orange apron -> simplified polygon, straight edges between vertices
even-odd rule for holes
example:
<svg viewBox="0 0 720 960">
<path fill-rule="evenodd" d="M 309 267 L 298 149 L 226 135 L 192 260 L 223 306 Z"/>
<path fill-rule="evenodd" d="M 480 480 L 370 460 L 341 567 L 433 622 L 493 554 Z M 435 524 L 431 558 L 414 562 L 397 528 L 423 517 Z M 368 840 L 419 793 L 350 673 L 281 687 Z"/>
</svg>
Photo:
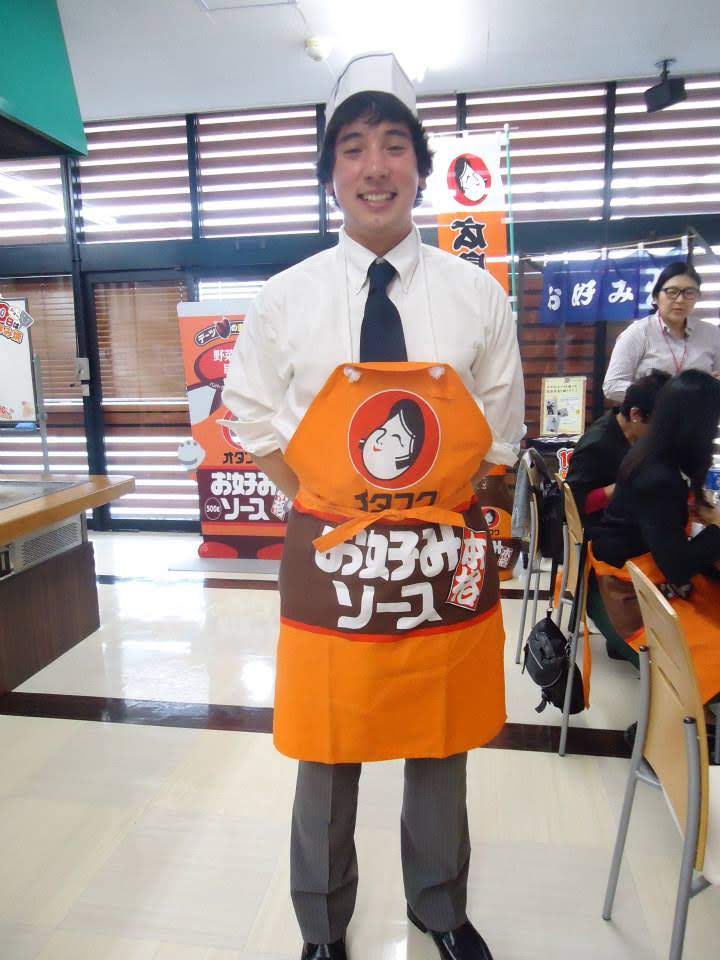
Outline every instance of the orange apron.
<svg viewBox="0 0 720 960">
<path fill-rule="evenodd" d="M 281 614 L 274 717 L 274 742 L 280 752 L 295 758 L 326 763 L 358 762 L 413 757 L 444 757 L 482 745 L 497 734 L 505 722 L 503 650 L 504 636 L 496 562 L 487 527 L 469 483 L 492 443 L 488 423 L 455 371 L 446 364 L 406 363 L 346 364 L 335 369 L 296 430 L 284 457 L 299 478 L 300 488 L 289 521 L 280 575 Z"/>
<path fill-rule="evenodd" d="M 680 619 L 691 654 L 703 703 L 707 703 L 720 692 L 720 583 L 701 574 L 692 578 L 692 590 L 689 599 L 671 598 L 669 602 Z M 619 634 L 637 652 L 645 639 L 638 601 L 622 589 L 631 579 L 626 567 L 618 568 L 596 559 L 590 549 L 589 557 L 597 578 L 599 589 L 609 617 Z M 655 563 L 650 552 L 631 559 L 656 586 L 667 580 Z M 622 588 L 613 590 L 613 579 Z"/>
</svg>

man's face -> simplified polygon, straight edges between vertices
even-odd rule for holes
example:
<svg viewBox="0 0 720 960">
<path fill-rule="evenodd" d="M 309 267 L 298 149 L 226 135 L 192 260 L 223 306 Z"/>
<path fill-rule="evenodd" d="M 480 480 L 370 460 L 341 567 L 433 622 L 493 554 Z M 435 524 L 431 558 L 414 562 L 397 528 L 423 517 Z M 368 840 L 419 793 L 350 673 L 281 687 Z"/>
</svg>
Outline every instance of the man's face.
<svg viewBox="0 0 720 960">
<path fill-rule="evenodd" d="M 418 189 L 425 186 L 424 180 L 419 177 L 415 152 L 410 131 L 405 124 L 385 121 L 373 126 L 361 119 L 341 127 L 336 142 L 332 183 L 325 185 L 328 193 L 333 195 L 344 216 L 345 229 L 350 237 L 381 257 L 407 236 L 412 226 L 412 212 Z"/>
</svg>

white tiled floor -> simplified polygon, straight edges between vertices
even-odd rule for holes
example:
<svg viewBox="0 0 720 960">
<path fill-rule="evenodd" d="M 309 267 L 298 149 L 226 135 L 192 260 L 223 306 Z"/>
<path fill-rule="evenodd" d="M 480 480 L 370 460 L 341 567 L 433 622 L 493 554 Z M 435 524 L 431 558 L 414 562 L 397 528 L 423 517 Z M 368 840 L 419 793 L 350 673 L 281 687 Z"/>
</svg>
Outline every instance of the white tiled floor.
<svg viewBox="0 0 720 960">
<path fill-rule="evenodd" d="M 267 735 L 0 716 L 0 960 L 298 960 L 301 945 L 288 894 L 288 829 L 295 765 L 275 752 Z M 473 848 L 468 910 L 501 960 L 661 960 L 667 953 L 680 842 L 659 792 L 640 788 L 613 924 L 600 919 L 604 886 L 628 762 L 624 760 L 480 749 L 469 758 L 469 809 Z M 22 686 L 24 690 L 183 701 L 267 705 L 271 703 L 277 595 L 274 591 L 206 589 L 195 576 L 167 573 L 168 557 L 194 551 L 192 538 L 126 534 L 96 538 L 99 573 L 167 578 L 162 584 L 125 582 L 100 587 L 103 627 Z M 433 960 L 437 955 L 430 941 L 408 927 L 404 916 L 398 829 L 402 776 L 401 763 L 367 764 L 362 779 L 357 838 L 361 877 L 357 908 L 347 937 L 352 960 Z M 592 710 L 573 722 L 619 730 L 632 720 L 637 683 L 629 666 L 609 662 L 596 644 Z M 509 720 L 556 724 L 557 712 L 535 715 L 536 689 L 512 662 L 519 601 L 506 601 Z M 720 925 L 720 893 L 714 888 L 691 903 L 685 960 L 709 960 L 716 955 Z"/>
<path fill-rule="evenodd" d="M 175 573 L 168 568 L 181 560 L 188 562 L 197 551 L 198 537 L 158 534 L 93 535 L 98 573 L 138 579 L 99 586 L 102 629 L 19 687 L 23 691 L 259 706 L 271 706 L 274 686 L 274 654 L 280 600 L 276 591 L 215 589 L 203 587 L 203 574 Z M 593 636 L 593 683 L 590 710 L 573 719 L 574 725 L 622 730 L 634 721 L 638 674 L 627 663 L 607 660 L 602 637 Z M 560 724 L 559 711 L 548 709 L 539 715 L 534 709 L 540 700 L 535 686 L 514 662 L 516 634 L 519 622 L 520 600 L 502 601 L 508 642 L 506 649 L 506 688 L 508 720 L 520 723 Z"/>
</svg>

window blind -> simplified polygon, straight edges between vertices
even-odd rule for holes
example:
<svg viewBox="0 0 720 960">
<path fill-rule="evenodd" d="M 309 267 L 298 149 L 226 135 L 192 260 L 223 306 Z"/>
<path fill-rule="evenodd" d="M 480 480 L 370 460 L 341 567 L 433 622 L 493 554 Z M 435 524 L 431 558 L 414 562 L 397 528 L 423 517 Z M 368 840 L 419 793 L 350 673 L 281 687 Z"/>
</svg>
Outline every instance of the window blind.
<svg viewBox="0 0 720 960">
<path fill-rule="evenodd" d="M 720 211 L 720 74 L 687 78 L 686 86 L 687 100 L 652 114 L 646 112 L 643 93 L 658 78 L 618 83 L 617 94 L 611 209 L 613 218 L 627 216 L 651 216 L 688 213 L 714 213 Z"/>
<path fill-rule="evenodd" d="M 58 158 L 40 158 L 35 160 L 7 161 L 0 163 L 0 245 L 63 242 L 66 238 L 65 219 L 60 164 Z"/>
<path fill-rule="evenodd" d="M 187 290 L 182 282 L 157 282 L 97 283 L 94 288 L 106 434 L 106 454 L 109 473 L 135 476 L 136 490 L 111 504 L 111 516 L 120 518 L 193 519 L 198 518 L 197 487 L 177 459 L 177 446 L 190 437 L 190 430 L 177 315 L 177 302 L 187 299 Z"/>
<path fill-rule="evenodd" d="M 85 127 L 88 143 L 88 157 L 79 161 L 79 225 L 83 239 L 90 242 L 113 241 L 129 241 L 190 238 L 192 233 L 190 208 L 186 124 L 185 117 L 164 117 L 89 123 Z"/>
<path fill-rule="evenodd" d="M 315 106 L 307 106 L 201 115 L 198 119 L 198 150 L 201 235 L 207 237 L 318 232 L 319 227 L 319 205 L 318 188 L 314 170 L 317 152 L 316 111 Z"/>
<path fill-rule="evenodd" d="M 604 141 L 605 131 L 605 89 L 603 85 L 554 86 L 498 91 L 466 95 L 468 130 L 479 133 L 503 130 L 505 124 L 509 124 L 513 214 L 516 221 L 563 219 L 592 219 L 601 215 L 603 202 Z M 503 148 L 503 172 L 505 167 L 505 148 Z"/>
</svg>

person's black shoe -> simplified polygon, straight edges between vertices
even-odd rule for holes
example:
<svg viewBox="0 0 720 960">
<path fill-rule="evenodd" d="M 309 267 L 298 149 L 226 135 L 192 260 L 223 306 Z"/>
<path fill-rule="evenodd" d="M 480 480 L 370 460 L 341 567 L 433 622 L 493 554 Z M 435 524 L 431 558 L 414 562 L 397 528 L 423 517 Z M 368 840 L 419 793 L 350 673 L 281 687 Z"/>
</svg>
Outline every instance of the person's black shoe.
<svg viewBox="0 0 720 960">
<path fill-rule="evenodd" d="M 429 933 L 433 939 L 443 960 L 494 960 L 488 946 L 473 925 L 467 920 L 457 928 L 444 932 L 429 931 L 408 905 L 407 910 L 408 919 L 423 933 Z"/>
<path fill-rule="evenodd" d="M 300 960 L 347 960 L 344 939 L 340 939 L 330 943 L 322 944 L 304 943 L 303 949 Z"/>
</svg>

